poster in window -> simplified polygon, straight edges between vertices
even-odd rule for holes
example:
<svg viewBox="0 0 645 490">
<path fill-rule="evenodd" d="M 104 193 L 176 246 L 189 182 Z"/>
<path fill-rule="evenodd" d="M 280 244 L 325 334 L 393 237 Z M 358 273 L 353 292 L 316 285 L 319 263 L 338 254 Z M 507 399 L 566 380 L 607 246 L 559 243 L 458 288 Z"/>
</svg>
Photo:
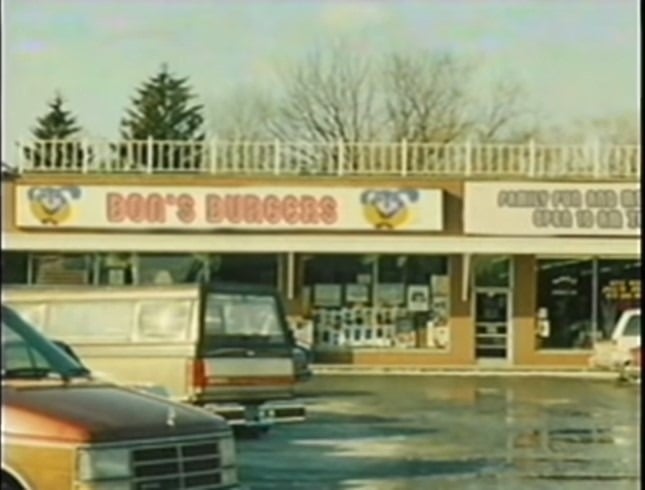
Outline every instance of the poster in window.
<svg viewBox="0 0 645 490">
<path fill-rule="evenodd" d="M 125 270 L 122 268 L 109 268 L 108 271 L 108 284 L 114 286 L 121 285 L 125 285 Z"/>
<path fill-rule="evenodd" d="M 367 274 L 363 273 L 364 274 L 358 274 L 356 278 L 357 283 L 362 284 L 369 284 L 372 282 L 371 279 L 371 274 Z"/>
<path fill-rule="evenodd" d="M 315 306 L 324 307 L 339 307 L 342 303 L 342 289 L 340 285 L 334 284 L 316 284 L 314 287 L 314 302 Z"/>
<path fill-rule="evenodd" d="M 412 312 L 423 312 L 429 310 L 429 290 L 428 286 L 422 285 L 409 285 L 407 292 L 407 309 Z"/>
<path fill-rule="evenodd" d="M 449 296 L 449 277 L 446 275 L 433 275 L 431 279 L 432 291 L 433 297 L 434 295 Z"/>
<path fill-rule="evenodd" d="M 302 311 L 305 313 L 309 313 L 311 309 L 312 304 L 311 299 L 311 287 L 309 286 L 304 286 L 302 289 L 301 297 L 301 301 Z"/>
<path fill-rule="evenodd" d="M 413 322 L 411 318 L 408 317 L 404 318 L 397 319 L 395 326 L 395 344 L 397 347 L 410 348 L 415 346 L 416 335 Z"/>
<path fill-rule="evenodd" d="M 405 285 L 402 283 L 384 283 L 376 285 L 377 297 L 377 303 L 382 305 L 393 306 L 397 306 L 402 305 L 405 301 Z"/>
<path fill-rule="evenodd" d="M 431 304 L 431 313 L 430 317 L 433 319 L 434 325 L 438 327 L 445 326 L 448 324 L 448 296 L 434 296 L 433 294 Z"/>
<path fill-rule="evenodd" d="M 345 299 L 346 303 L 369 303 L 369 286 L 365 284 L 347 284 L 345 288 Z"/>
</svg>

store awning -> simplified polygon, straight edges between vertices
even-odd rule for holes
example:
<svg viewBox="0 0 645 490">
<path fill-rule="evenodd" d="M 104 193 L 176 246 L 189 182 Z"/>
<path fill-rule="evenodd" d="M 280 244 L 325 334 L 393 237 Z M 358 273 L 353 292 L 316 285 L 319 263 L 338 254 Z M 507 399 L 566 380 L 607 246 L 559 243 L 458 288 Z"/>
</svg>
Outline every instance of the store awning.
<svg viewBox="0 0 645 490">
<path fill-rule="evenodd" d="M 640 256 L 641 244 L 640 238 L 608 238 L 510 237 L 440 236 L 345 234 L 229 234 L 223 233 L 201 234 L 153 234 L 45 233 L 11 233 L 2 233 L 2 247 L 6 250 L 20 251 L 111 252 L 129 251 L 167 253 L 189 252 L 216 253 L 232 252 L 241 253 L 276 253 L 287 252 L 310 253 L 350 253 L 367 254 L 388 253 L 411 254 L 518 254 L 568 256 L 592 255 L 633 257 Z"/>
</svg>

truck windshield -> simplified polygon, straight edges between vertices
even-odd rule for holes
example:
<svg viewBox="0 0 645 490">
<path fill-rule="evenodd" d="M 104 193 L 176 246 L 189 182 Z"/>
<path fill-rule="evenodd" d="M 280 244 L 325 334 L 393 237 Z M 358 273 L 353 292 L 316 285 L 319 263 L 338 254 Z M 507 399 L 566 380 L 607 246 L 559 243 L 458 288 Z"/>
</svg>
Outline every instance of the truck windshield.
<svg viewBox="0 0 645 490">
<path fill-rule="evenodd" d="M 61 350 L 22 319 L 19 315 L 9 308 L 2 305 L 2 346 L 1 369 L 2 379 L 28 379 L 59 378 L 86 377 L 91 374 L 88 370 Z"/>
<path fill-rule="evenodd" d="M 218 348 L 241 347 L 264 345 L 278 345 L 282 346 L 287 342 L 278 310 L 275 297 L 271 295 L 218 293 L 207 294 L 206 301 L 203 342 L 207 351 Z"/>
</svg>

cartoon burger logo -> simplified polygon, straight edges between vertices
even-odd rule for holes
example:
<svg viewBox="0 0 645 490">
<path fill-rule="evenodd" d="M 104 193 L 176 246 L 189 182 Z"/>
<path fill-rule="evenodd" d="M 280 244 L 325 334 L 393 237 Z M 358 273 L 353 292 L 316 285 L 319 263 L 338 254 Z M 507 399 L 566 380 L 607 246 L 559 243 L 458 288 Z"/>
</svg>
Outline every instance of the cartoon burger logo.
<svg viewBox="0 0 645 490">
<path fill-rule="evenodd" d="M 64 223 L 70 219 L 73 211 L 72 201 L 81 198 L 81 191 L 79 187 L 73 186 L 67 186 L 63 187 L 33 187 L 28 190 L 27 195 L 33 215 L 43 224 L 47 224 L 56 226 Z"/>
<path fill-rule="evenodd" d="M 419 191 L 412 189 L 390 190 L 379 190 L 371 189 L 365 191 L 361 196 L 361 202 L 366 220 L 373 225 L 376 229 L 391 230 L 402 228 L 409 224 L 413 218 L 414 213 L 410 210 L 410 205 L 419 201 Z"/>
</svg>

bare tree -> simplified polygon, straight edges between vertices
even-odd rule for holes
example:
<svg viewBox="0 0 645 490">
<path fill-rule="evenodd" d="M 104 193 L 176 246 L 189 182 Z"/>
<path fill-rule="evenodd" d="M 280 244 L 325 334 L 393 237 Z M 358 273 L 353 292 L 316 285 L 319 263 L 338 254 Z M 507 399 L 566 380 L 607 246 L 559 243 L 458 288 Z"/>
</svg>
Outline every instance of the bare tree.
<svg viewBox="0 0 645 490">
<path fill-rule="evenodd" d="M 586 124 L 587 131 L 601 142 L 629 145 L 637 145 L 641 143 L 640 120 L 638 113 L 627 113 L 618 115 L 595 119 Z"/>
<path fill-rule="evenodd" d="M 399 141 L 447 143 L 469 137 L 482 141 L 492 141 L 502 136 L 516 138 L 515 133 L 525 133 L 533 131 L 516 125 L 527 112 L 523 104 L 524 93 L 519 83 L 506 78 L 495 84 L 488 97 L 473 96 L 472 84 L 475 65 L 461 61 L 449 54 L 415 53 L 393 53 L 381 59 L 377 65 L 349 48 L 347 44 L 340 43 L 327 49 L 316 49 L 302 61 L 281 71 L 282 91 L 278 98 L 248 87 L 239 89 L 213 115 L 214 128 L 219 137 L 238 140 L 262 140 L 277 138 L 283 141 L 319 143 L 351 143 L 373 141 Z"/>
<path fill-rule="evenodd" d="M 345 43 L 340 43 L 329 48 L 313 50 L 304 60 L 280 71 L 282 84 L 280 96 L 270 97 L 248 89 L 241 89 L 230 98 L 227 105 L 215 113 L 214 124 L 219 137 L 244 142 L 272 139 L 281 141 L 274 150 L 266 151 L 267 166 L 277 164 L 297 171 L 334 172 L 342 161 L 343 166 L 390 165 L 393 158 L 403 158 L 402 152 L 379 143 L 406 140 L 411 143 L 448 143 L 473 137 L 480 141 L 522 140 L 535 129 L 516 125 L 526 109 L 522 108 L 523 92 L 518 84 L 505 79 L 495 85 L 488 98 L 474 97 L 473 85 L 475 65 L 457 59 L 450 54 L 414 53 L 393 53 L 374 62 Z M 411 146 L 404 158 L 409 162 L 416 158 L 428 162 L 428 154 L 439 159 L 447 149 L 429 144 L 427 147 Z M 370 142 L 374 145 L 357 145 Z"/>
<path fill-rule="evenodd" d="M 446 54 L 437 56 L 426 53 L 416 54 L 405 54 L 395 53 L 385 59 L 382 71 L 385 110 L 390 134 L 397 141 L 404 139 L 417 142 L 450 142 L 463 135 L 470 125 L 466 110 L 468 105 L 467 88 L 471 67 L 458 62 L 453 56 Z"/>
<path fill-rule="evenodd" d="M 476 65 L 458 60 L 450 54 L 422 53 L 392 54 L 385 60 L 383 74 L 386 111 L 392 137 L 396 140 L 406 139 L 410 141 L 444 143 L 467 138 L 474 138 L 480 141 L 494 141 L 501 137 L 514 139 L 518 130 L 517 124 L 521 118 L 527 115 L 527 108 L 523 107 L 524 93 L 520 84 L 508 78 L 501 79 L 493 87 L 489 96 L 474 96 L 473 83 Z M 525 127 L 519 132 L 524 133 L 533 131 Z"/>
<path fill-rule="evenodd" d="M 273 137 L 270 127 L 271 121 L 275 118 L 277 109 L 275 97 L 258 87 L 248 86 L 242 86 L 233 91 L 229 96 L 215 104 L 209 114 L 210 126 L 219 139 L 231 141 L 270 141 Z"/>
<path fill-rule="evenodd" d="M 640 144 L 640 121 L 637 112 L 618 115 L 587 119 L 578 119 L 570 122 L 553 125 L 543 128 L 540 134 L 539 140 L 545 143 L 576 143 L 581 144 L 594 142 L 613 144 L 636 145 Z"/>
<path fill-rule="evenodd" d="M 494 85 L 489 96 L 483 101 L 473 115 L 472 120 L 472 134 L 479 142 L 492 142 L 500 140 L 513 141 L 529 138 L 535 134 L 536 129 L 532 120 L 526 120 L 530 113 L 524 102 L 526 94 L 521 84 L 515 80 L 505 77 L 497 81 Z"/>
<path fill-rule="evenodd" d="M 287 70 L 282 78 L 284 85 L 284 94 L 280 100 L 277 114 L 271 125 L 272 133 L 282 139 L 291 141 L 346 142 L 369 141 L 375 137 L 377 125 L 376 116 L 376 89 L 371 65 L 369 61 L 339 44 L 327 51 L 317 50 L 306 57 L 304 61 Z"/>
</svg>

